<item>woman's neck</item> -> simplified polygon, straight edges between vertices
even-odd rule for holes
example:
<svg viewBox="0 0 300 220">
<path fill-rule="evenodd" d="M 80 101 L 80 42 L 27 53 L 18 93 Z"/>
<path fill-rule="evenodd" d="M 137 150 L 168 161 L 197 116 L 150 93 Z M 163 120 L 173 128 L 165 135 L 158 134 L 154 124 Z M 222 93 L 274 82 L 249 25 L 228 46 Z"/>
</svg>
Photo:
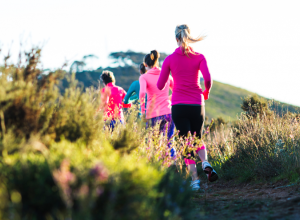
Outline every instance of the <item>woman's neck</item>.
<svg viewBox="0 0 300 220">
<path fill-rule="evenodd" d="M 158 66 L 153 66 L 151 67 L 146 67 L 147 72 L 148 71 L 152 69 L 157 67 Z"/>
</svg>

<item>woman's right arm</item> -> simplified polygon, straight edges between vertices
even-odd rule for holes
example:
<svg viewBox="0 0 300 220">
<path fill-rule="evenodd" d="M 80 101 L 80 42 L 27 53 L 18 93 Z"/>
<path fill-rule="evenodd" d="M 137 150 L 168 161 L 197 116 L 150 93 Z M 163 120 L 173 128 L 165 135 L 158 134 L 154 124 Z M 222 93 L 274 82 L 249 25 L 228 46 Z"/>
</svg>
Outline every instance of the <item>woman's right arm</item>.
<svg viewBox="0 0 300 220">
<path fill-rule="evenodd" d="M 143 76 L 140 76 L 139 81 L 140 87 L 139 100 L 140 98 L 141 112 L 143 114 L 145 114 L 145 97 L 146 93 L 147 83 Z"/>
<path fill-rule="evenodd" d="M 206 60 L 204 56 L 202 55 L 203 57 L 201 61 L 200 62 L 199 68 L 203 76 L 204 81 L 205 91 L 203 93 L 205 101 L 206 100 L 208 99 L 209 93 L 212 86 L 212 81 L 210 73 L 208 69 Z"/>
<path fill-rule="evenodd" d="M 157 87 L 159 90 L 163 90 L 165 87 L 168 81 L 170 73 L 170 68 L 169 55 L 164 61 L 162 66 L 161 71 L 159 78 L 157 82 Z"/>
<path fill-rule="evenodd" d="M 128 91 L 124 99 L 124 104 L 128 104 L 129 102 L 129 98 L 131 101 L 132 99 L 130 99 L 130 98 L 132 94 L 134 91 L 134 83 L 136 82 L 133 82 L 130 86 Z"/>
</svg>

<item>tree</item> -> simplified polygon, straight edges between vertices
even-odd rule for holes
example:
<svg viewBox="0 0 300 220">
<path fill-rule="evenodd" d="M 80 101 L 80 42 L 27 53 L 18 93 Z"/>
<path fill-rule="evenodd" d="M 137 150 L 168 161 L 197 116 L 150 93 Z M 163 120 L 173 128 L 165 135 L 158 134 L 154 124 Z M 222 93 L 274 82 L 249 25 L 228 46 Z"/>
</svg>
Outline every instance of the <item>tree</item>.
<svg viewBox="0 0 300 220">
<path fill-rule="evenodd" d="M 85 65 L 86 67 L 86 63 L 83 61 L 79 61 L 75 60 L 70 67 L 70 74 L 74 72 L 82 72 L 84 67 Z"/>
<path fill-rule="evenodd" d="M 72 64 L 70 68 L 70 73 L 75 72 L 82 72 L 86 66 L 87 64 L 86 60 L 93 59 L 98 59 L 98 57 L 96 55 L 90 54 L 88 55 L 83 56 L 82 60 L 81 61 L 75 60 Z"/>
<path fill-rule="evenodd" d="M 110 53 L 109 57 L 113 59 L 114 61 L 114 63 L 118 63 L 120 67 L 121 66 L 133 66 L 131 65 L 138 67 L 143 61 L 146 54 L 141 52 L 137 52 L 131 51 L 130 50 L 126 52 L 116 52 Z M 163 53 L 160 53 L 160 57 L 159 59 L 161 65 L 163 61 L 167 56 L 167 54 Z"/>
</svg>

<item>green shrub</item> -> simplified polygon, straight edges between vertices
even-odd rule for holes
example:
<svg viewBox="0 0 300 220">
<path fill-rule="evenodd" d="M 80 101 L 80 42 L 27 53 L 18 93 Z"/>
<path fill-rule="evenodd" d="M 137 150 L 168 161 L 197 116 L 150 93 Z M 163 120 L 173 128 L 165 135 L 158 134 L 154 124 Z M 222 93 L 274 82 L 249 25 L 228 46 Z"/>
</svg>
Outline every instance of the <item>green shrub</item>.
<svg viewBox="0 0 300 220">
<path fill-rule="evenodd" d="M 212 123 L 209 129 L 210 132 L 213 132 L 220 129 L 222 125 L 225 126 L 227 125 L 227 123 L 222 117 L 218 117 L 216 120 L 212 120 Z"/>
<path fill-rule="evenodd" d="M 0 85 L 0 200 L 0 213 L 1 219 L 40 219 L 130 219 L 189 219 L 192 214 L 189 201 L 192 195 L 189 186 L 181 172 L 175 173 L 171 170 L 166 168 L 171 162 L 167 154 L 168 150 L 166 138 L 160 135 L 157 128 L 147 131 L 141 128 L 144 124 L 136 120 L 137 111 L 133 110 L 128 110 L 127 122 L 125 126 L 118 124 L 113 132 L 105 129 L 101 114 L 95 114 L 100 102 L 99 92 L 91 87 L 84 92 L 76 86 L 78 82 L 71 78 L 69 83 L 70 87 L 60 94 L 58 88 L 60 79 L 64 73 L 61 69 L 44 76 L 37 66 L 39 62 L 40 50 L 32 50 L 27 56 L 27 62 L 25 66 L 1 66 Z"/>
<path fill-rule="evenodd" d="M 272 178 L 276 178 L 290 172 L 296 173 L 300 166 L 299 162 L 300 156 L 299 152 L 300 144 L 300 123 L 291 115 L 287 115 L 283 117 L 271 113 L 268 117 L 258 117 L 254 119 L 242 115 L 238 121 L 236 121 L 233 128 L 227 127 L 227 134 L 217 133 L 216 136 L 224 136 L 219 140 L 216 138 L 208 140 L 210 146 L 219 146 L 210 153 L 214 161 L 219 164 L 219 172 L 222 178 L 229 180 L 238 180 L 244 182 L 255 180 L 268 180 Z"/>
<path fill-rule="evenodd" d="M 261 98 L 256 95 L 251 96 L 245 97 L 242 101 L 241 109 L 242 107 L 242 109 L 245 113 L 247 117 L 251 118 L 255 118 L 258 116 L 262 117 L 265 116 L 269 115 L 271 113 L 269 107 L 268 108 L 268 103 L 265 99 Z"/>
<path fill-rule="evenodd" d="M 66 207 L 63 202 L 59 194 L 59 190 L 52 177 L 51 171 L 44 156 L 39 154 L 28 153 L 30 154 L 16 154 L 12 156 L 5 156 L 1 162 L 2 166 L 1 173 L 1 178 L 5 179 L 6 186 L 7 190 L 11 196 L 11 201 L 15 209 L 22 219 L 44 219 L 46 215 L 52 216 L 56 216 L 66 211 Z M 15 193 L 20 194 L 20 201 L 13 201 L 12 197 Z M 21 203 L 20 207 L 17 203 Z"/>
</svg>

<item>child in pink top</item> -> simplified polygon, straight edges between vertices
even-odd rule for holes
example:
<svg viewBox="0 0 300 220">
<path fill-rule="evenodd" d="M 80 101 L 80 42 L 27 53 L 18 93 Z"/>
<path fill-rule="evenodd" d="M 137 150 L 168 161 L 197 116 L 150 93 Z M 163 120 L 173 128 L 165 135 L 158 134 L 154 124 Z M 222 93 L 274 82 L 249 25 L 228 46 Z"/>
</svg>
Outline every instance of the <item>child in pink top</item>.
<svg viewBox="0 0 300 220">
<path fill-rule="evenodd" d="M 109 71 L 103 71 L 101 77 L 102 81 L 104 82 L 105 86 L 101 91 L 101 106 L 98 108 L 104 110 L 104 120 L 110 120 L 110 126 L 112 130 L 113 130 L 116 123 L 119 120 L 122 125 L 124 122 L 124 117 L 123 113 L 122 108 L 127 108 L 131 107 L 131 104 L 124 104 L 123 102 L 124 96 L 125 98 L 126 93 L 124 89 L 115 85 L 115 79 L 113 73 Z"/>
<path fill-rule="evenodd" d="M 172 119 L 171 114 L 171 103 L 169 97 L 169 89 L 173 89 L 173 78 L 170 76 L 167 77 L 164 89 L 163 90 L 159 90 L 156 85 L 159 77 L 160 71 L 158 65 L 159 53 L 155 50 L 146 55 L 144 61 L 147 71 L 147 73 L 140 76 L 139 80 L 140 86 L 140 97 L 141 109 L 142 117 L 148 119 L 147 123 L 147 127 L 160 123 L 160 131 L 164 132 L 167 125 L 168 125 L 168 133 L 167 135 L 170 140 L 174 132 L 175 126 Z M 146 116 L 145 114 L 145 94 L 147 94 L 147 105 Z M 175 155 L 175 151 L 172 147 L 171 152 L 171 156 L 174 157 Z"/>
<path fill-rule="evenodd" d="M 174 85 L 172 97 L 172 117 L 176 127 L 179 132 L 179 136 L 185 137 L 190 133 L 201 139 L 203 131 L 205 116 L 204 100 L 208 99 L 212 83 L 211 77 L 208 69 L 205 57 L 201 54 L 194 52 L 190 46 L 189 48 L 189 43 L 193 43 L 201 40 L 204 38 L 192 38 L 190 34 L 190 28 L 186 25 L 181 25 L 176 27 L 175 31 L 175 35 L 178 46 L 174 53 L 168 56 L 164 61 L 159 79 L 158 80 L 157 85 L 158 89 L 164 89 L 168 84 L 168 78 L 171 71 L 174 81 Z M 218 179 L 218 175 L 207 160 L 207 152 L 204 143 L 200 148 L 200 145 L 196 151 L 202 162 L 202 168 L 207 175 L 209 181 L 214 181 Z M 200 181 L 198 178 L 196 164 L 193 158 L 193 151 L 186 154 L 185 157 L 185 162 L 192 175 L 192 181 L 191 185 L 193 190 L 197 190 L 200 189 Z M 203 92 L 200 84 L 200 70 L 204 79 L 205 90 Z"/>
</svg>

